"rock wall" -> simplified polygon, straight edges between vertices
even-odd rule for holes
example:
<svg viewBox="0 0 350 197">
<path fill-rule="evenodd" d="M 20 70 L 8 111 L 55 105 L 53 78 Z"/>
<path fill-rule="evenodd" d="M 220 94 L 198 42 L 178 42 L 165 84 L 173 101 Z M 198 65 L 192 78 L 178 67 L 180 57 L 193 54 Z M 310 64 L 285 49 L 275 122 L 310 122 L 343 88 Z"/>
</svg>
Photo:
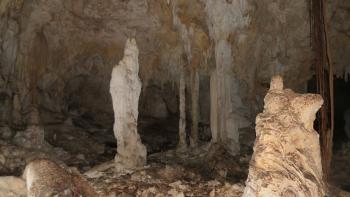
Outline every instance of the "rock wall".
<svg viewBox="0 0 350 197">
<path fill-rule="evenodd" d="M 350 52 L 350 21 L 349 23 L 350 15 L 350 2 L 346 0 L 336 0 L 332 1 L 329 1 L 328 7 L 329 9 L 328 15 L 329 27 L 328 25 L 329 32 L 330 52 L 331 52 L 335 74 L 339 77 L 343 77 L 347 80 L 349 79 L 350 69 L 350 58 L 347 56 Z"/>
<path fill-rule="evenodd" d="M 249 1 L 229 0 L 195 0 L 191 1 L 177 0 L 164 1 L 152 0 L 132 0 L 118 1 L 108 0 L 101 2 L 93 0 L 51 0 L 26 1 L 20 0 L 3 0 L 0 4 L 0 80 L 1 124 L 7 124 L 18 129 L 23 129 L 31 112 L 38 108 L 41 122 L 45 124 L 60 124 L 70 117 L 74 122 L 83 117 L 88 119 L 90 123 L 102 127 L 113 124 L 113 114 L 108 86 L 112 68 L 122 57 L 125 40 L 130 36 L 135 37 L 140 49 L 140 77 L 144 85 L 140 100 L 140 116 L 163 118 L 178 114 L 178 85 L 181 66 L 185 65 L 186 72 L 190 73 L 198 69 L 200 81 L 200 94 L 206 97 L 199 99 L 199 120 L 209 124 L 209 109 L 209 94 L 202 94 L 209 91 L 209 76 L 213 73 L 219 76 L 217 92 L 219 97 L 218 112 L 224 112 L 217 117 L 220 121 L 218 129 L 229 138 L 228 147 L 233 152 L 237 152 L 237 138 L 239 130 L 252 124 L 255 115 L 263 107 L 263 98 L 267 90 L 270 77 L 276 74 L 283 75 L 286 84 L 296 90 L 305 91 L 307 81 L 311 76 L 311 54 L 309 32 L 308 0 L 297 0 L 292 2 L 281 0 Z M 348 4 L 346 0 L 338 0 L 330 5 L 331 21 L 340 21 L 332 23 L 332 33 L 334 60 L 337 72 L 345 71 L 348 64 L 347 49 L 348 38 L 347 33 Z M 188 76 L 185 83 L 190 87 L 190 80 Z M 153 103 L 148 100 L 158 100 Z M 187 97 L 191 98 L 188 90 Z"/>
<path fill-rule="evenodd" d="M 270 88 L 265 98 L 265 102 L 264 111 L 257 116 L 256 121 L 256 140 L 254 146 L 254 153 L 250 162 L 249 172 L 245 190 L 243 196 L 248 197 L 300 196 L 306 197 L 325 196 L 325 186 L 323 180 L 321 157 L 319 139 L 319 135 L 313 128 L 313 124 L 316 117 L 316 113 L 324 102 L 320 95 L 310 94 L 298 94 L 289 89 L 284 89 L 283 85 L 283 81 L 280 76 L 272 77 Z"/>
<path fill-rule="evenodd" d="M 166 2 L 144 1 L 135 0 L 118 2 L 114 1 L 99 3 L 95 1 L 1 1 L 1 55 L 1 80 L 0 84 L 4 97 L 4 102 L 10 108 L 13 101 L 14 95 L 18 95 L 20 103 L 20 113 L 24 115 L 22 122 L 26 123 L 26 116 L 32 108 L 39 108 L 41 120 L 44 124 L 50 124 L 63 122 L 69 116 L 74 118 L 78 116 L 90 117 L 92 122 L 103 127 L 113 122 L 113 113 L 108 85 L 112 68 L 121 58 L 125 41 L 128 36 L 135 36 L 141 48 L 146 49 L 140 55 L 141 68 L 140 75 L 145 84 L 151 83 L 156 85 L 163 91 L 162 85 L 174 78 L 177 61 L 181 55 L 181 51 L 176 43 L 176 32 L 172 30 L 168 24 L 171 18 Z M 162 93 L 155 96 L 163 98 Z M 164 89 L 168 87 L 164 85 Z"/>
</svg>

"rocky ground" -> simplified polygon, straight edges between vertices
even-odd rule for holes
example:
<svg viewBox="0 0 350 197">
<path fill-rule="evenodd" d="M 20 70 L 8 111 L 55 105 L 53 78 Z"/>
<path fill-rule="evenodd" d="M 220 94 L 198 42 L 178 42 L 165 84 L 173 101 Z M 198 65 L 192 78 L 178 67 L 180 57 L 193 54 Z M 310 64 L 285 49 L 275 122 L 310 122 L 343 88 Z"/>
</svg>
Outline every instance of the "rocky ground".
<svg viewBox="0 0 350 197">
<path fill-rule="evenodd" d="M 93 185 L 102 196 L 146 196 L 144 197 L 153 196 L 174 196 L 178 197 L 187 196 L 233 196 L 231 197 L 241 196 L 244 188 L 243 179 L 238 182 L 232 181 L 228 181 L 221 177 L 211 179 L 201 174 L 197 169 L 183 166 L 174 162 L 173 164 L 155 163 L 151 163 L 145 168 L 128 174 L 122 175 L 116 173 L 111 169 L 105 171 L 100 177 L 89 179 Z M 226 174 L 221 174 L 225 177 Z"/>
<path fill-rule="evenodd" d="M 210 196 L 241 196 L 248 171 L 248 166 L 252 152 L 251 146 L 254 138 L 249 135 L 242 135 L 242 139 L 245 143 L 241 145 L 241 152 L 239 156 L 233 157 L 218 147 L 212 146 L 205 141 L 209 139 L 206 135 L 206 126 L 200 127 L 201 138 L 203 142 L 199 147 L 194 149 L 190 148 L 186 151 L 176 151 L 176 122 L 167 120 L 163 122 L 149 120 L 145 121 L 141 120 L 139 124 L 141 137 L 149 152 L 148 164 L 145 168 L 122 174 L 115 172 L 111 168 L 105 169 L 98 174 L 92 175 L 88 173 L 94 170 L 93 166 L 109 163 L 114 158 L 116 146 L 111 129 L 103 129 L 95 127 L 83 128 L 69 122 L 62 125 L 51 125 L 45 127 L 45 140 L 42 146 L 37 146 L 28 142 L 33 135 L 24 134 L 26 130 L 14 132 L 10 128 L 2 127 L 3 132 L 0 141 L 0 172 L 2 176 L 14 175 L 20 176 L 26 163 L 35 158 L 47 158 L 74 168 L 87 175 L 89 181 L 102 196 Z M 350 196 L 345 190 L 350 190 L 349 176 L 350 143 L 344 143 L 334 154 L 332 178 L 332 184 L 339 187 L 331 187 L 335 196 Z M 245 134 L 250 133 L 249 131 L 244 131 Z"/>
</svg>

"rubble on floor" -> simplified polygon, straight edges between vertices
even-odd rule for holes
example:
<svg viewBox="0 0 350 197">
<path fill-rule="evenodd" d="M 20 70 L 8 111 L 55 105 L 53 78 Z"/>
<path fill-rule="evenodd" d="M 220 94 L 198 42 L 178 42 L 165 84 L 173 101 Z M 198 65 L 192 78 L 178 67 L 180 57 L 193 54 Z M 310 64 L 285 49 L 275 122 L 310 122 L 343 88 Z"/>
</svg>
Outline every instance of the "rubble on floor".
<svg viewBox="0 0 350 197">
<path fill-rule="evenodd" d="M 237 197 L 242 195 L 244 187 L 243 183 L 232 183 L 225 181 L 211 180 L 207 180 L 200 175 L 192 171 L 184 169 L 181 165 L 166 165 L 152 164 L 149 166 L 129 174 L 121 175 L 116 173 L 111 169 L 104 172 L 103 175 L 97 178 L 89 179 L 101 196 L 138 196 L 142 197 L 153 196 L 172 196 L 176 197 L 189 196 L 204 196 Z"/>
</svg>

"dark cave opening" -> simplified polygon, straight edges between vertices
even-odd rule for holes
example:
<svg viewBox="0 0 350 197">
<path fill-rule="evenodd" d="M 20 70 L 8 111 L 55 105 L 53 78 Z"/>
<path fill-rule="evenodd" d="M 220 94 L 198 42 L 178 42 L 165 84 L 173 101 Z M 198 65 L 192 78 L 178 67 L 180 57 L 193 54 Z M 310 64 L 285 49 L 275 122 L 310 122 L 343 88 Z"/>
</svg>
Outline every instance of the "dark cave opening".
<svg viewBox="0 0 350 197">
<path fill-rule="evenodd" d="M 344 119 L 348 119 L 348 121 L 350 121 L 350 117 L 346 118 L 350 113 L 346 116 L 346 112 L 350 107 L 350 82 L 345 79 L 340 77 L 334 76 L 334 125 L 333 148 L 336 150 L 340 148 L 342 144 L 350 140 L 345 128 L 346 120 Z M 316 81 L 315 74 L 308 82 L 308 87 L 307 91 L 313 93 L 317 92 L 316 91 Z"/>
<path fill-rule="evenodd" d="M 350 139 L 349 137 L 350 133 L 347 132 L 345 128 L 347 122 L 350 121 L 349 113 L 350 107 L 350 82 L 345 80 L 344 78 L 335 78 L 334 81 L 334 95 L 335 101 L 334 99 L 335 113 L 335 130 L 334 141 L 349 141 Z"/>
</svg>

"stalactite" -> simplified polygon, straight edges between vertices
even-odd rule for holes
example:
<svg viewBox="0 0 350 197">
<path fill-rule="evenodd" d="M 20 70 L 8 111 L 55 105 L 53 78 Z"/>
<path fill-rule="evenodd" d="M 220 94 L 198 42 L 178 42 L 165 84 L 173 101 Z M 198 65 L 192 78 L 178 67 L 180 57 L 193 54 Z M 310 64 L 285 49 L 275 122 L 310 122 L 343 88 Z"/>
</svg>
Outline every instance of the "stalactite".
<svg viewBox="0 0 350 197">
<path fill-rule="evenodd" d="M 240 148 L 239 145 L 239 134 L 238 130 L 242 123 L 242 115 L 238 113 L 237 107 L 241 106 L 242 101 L 240 97 L 236 96 L 239 88 L 237 77 L 232 71 L 234 61 L 234 57 L 232 51 L 232 46 L 228 39 L 233 32 L 237 32 L 248 25 L 249 15 L 245 15 L 244 12 L 248 9 L 245 3 L 241 1 L 232 1 L 229 5 L 226 1 L 206 0 L 207 21 L 208 25 L 210 38 L 212 38 L 215 57 L 215 62 L 216 66 L 215 70 L 212 74 L 212 78 L 215 74 L 215 82 L 216 86 L 211 85 L 211 92 L 213 89 L 215 94 L 210 94 L 215 97 L 215 102 L 211 101 L 211 105 L 217 105 L 210 108 L 215 110 L 211 112 L 212 116 L 216 116 L 211 120 L 215 122 L 212 131 L 213 140 L 214 140 L 221 145 L 232 155 L 238 154 Z"/>
<path fill-rule="evenodd" d="M 211 142 L 215 144 L 216 142 L 217 144 L 220 138 L 220 134 L 218 130 L 218 122 L 217 101 L 218 94 L 217 96 L 217 80 L 216 73 L 217 72 L 213 71 L 210 76 L 210 126 L 212 137 Z"/>
<path fill-rule="evenodd" d="M 30 81 L 30 87 L 29 87 L 31 94 L 31 104 L 35 107 L 37 107 L 39 103 L 38 98 L 38 93 L 37 86 L 39 78 L 43 73 L 44 69 L 47 65 L 48 61 L 48 44 L 46 38 L 42 30 L 39 32 L 37 32 L 33 41 L 33 47 L 32 45 L 31 55 L 28 60 L 28 63 L 31 70 L 30 71 L 30 77 L 29 75 Z"/>
<path fill-rule="evenodd" d="M 191 102 L 192 106 L 191 109 L 192 121 L 191 132 L 190 143 L 192 147 L 196 147 L 198 143 L 198 131 L 199 111 L 199 72 L 197 68 L 193 68 L 191 71 Z"/>
<path fill-rule="evenodd" d="M 183 67 L 181 70 L 179 86 L 179 117 L 179 135 L 178 150 L 183 150 L 187 148 L 186 137 L 186 116 L 185 93 L 185 86 L 186 88 L 185 79 L 185 71 Z"/>
</svg>

